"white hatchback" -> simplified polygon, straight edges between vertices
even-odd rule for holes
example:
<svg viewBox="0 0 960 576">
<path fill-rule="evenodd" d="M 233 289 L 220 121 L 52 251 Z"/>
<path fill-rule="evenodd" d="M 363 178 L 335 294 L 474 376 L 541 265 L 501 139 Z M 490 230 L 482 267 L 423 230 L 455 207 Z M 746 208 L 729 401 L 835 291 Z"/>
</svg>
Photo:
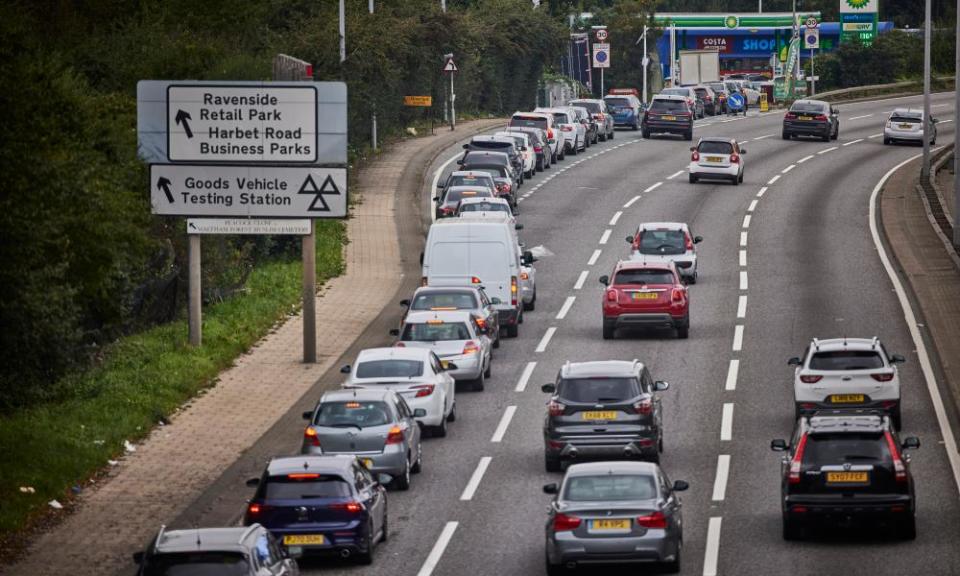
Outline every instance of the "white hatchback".
<svg viewBox="0 0 960 576">
<path fill-rule="evenodd" d="M 677 267 L 677 271 L 683 281 L 694 285 L 698 279 L 698 264 L 695 244 L 702 242 L 703 238 L 692 234 L 687 224 L 678 222 L 649 222 L 640 224 L 635 232 L 625 239 L 631 246 L 631 259 L 647 262 L 671 262 Z"/>
<path fill-rule="evenodd" d="M 487 335 L 487 330 L 479 326 L 474 315 L 467 311 L 412 311 L 406 316 L 402 329 L 389 332 L 399 337 L 394 346 L 402 348 L 417 348 L 434 352 L 455 380 L 468 382 L 474 390 L 483 391 L 485 379 L 491 377 L 493 340 Z"/>
<path fill-rule="evenodd" d="M 884 347 L 876 337 L 871 339 L 863 338 L 838 338 L 821 340 L 814 338 L 801 357 L 790 358 L 789 364 L 795 367 L 794 380 L 796 417 L 820 410 L 831 410 L 847 408 L 882 410 L 889 413 L 896 428 L 900 429 L 901 417 L 901 392 L 897 365 L 905 361 L 902 356 L 888 354 Z"/>
<path fill-rule="evenodd" d="M 691 161 L 689 165 L 689 182 L 694 183 L 701 179 L 712 179 L 729 180 L 735 185 L 743 182 L 745 166 L 743 156 L 747 151 L 741 148 L 735 139 L 727 138 L 702 138 L 697 146 L 691 147 Z"/>
</svg>

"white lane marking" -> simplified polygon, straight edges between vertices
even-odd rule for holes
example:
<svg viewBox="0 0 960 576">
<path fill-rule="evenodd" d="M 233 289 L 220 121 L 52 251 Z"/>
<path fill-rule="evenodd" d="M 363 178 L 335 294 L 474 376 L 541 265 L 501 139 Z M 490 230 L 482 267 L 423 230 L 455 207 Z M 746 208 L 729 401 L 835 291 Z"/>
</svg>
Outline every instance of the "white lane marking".
<svg viewBox="0 0 960 576">
<path fill-rule="evenodd" d="M 660 186 L 662 185 L 662 181 L 661 181 L 649 186 L 646 190 L 645 188 L 644 193 L 648 193 L 654 190 Z"/>
<path fill-rule="evenodd" d="M 744 218 L 742 226 L 742 228 L 749 228 L 751 221 L 752 216 L 750 214 L 746 214 Z"/>
<path fill-rule="evenodd" d="M 538 362 L 528 362 L 524 369 L 518 382 L 515 389 L 516 392 L 524 392 L 527 385 Z"/>
<path fill-rule="evenodd" d="M 745 270 L 740 271 L 740 290 L 748 290 L 748 278 L 746 269 Z"/>
<path fill-rule="evenodd" d="M 822 155 L 827 153 L 838 149 L 837 145 L 817 152 L 818 155 Z"/>
<path fill-rule="evenodd" d="M 737 143 L 742 146 L 744 144 L 750 141 L 749 138 L 748 140 L 740 141 Z"/>
<path fill-rule="evenodd" d="M 735 326 L 735 331 L 733 343 L 732 348 L 733 351 L 742 351 L 743 338 L 744 326 L 739 324 Z"/>
<path fill-rule="evenodd" d="M 581 290 L 587 277 L 588 277 L 589 271 L 585 270 L 580 273 L 580 274 L 573 288 L 575 290 Z"/>
<path fill-rule="evenodd" d="M 747 246 L 748 231 L 742 231 L 740 234 L 740 246 Z"/>
<path fill-rule="evenodd" d="M 615 226 L 622 215 L 624 213 L 621 211 L 617 211 L 613 216 L 610 221 L 609 224 L 611 226 Z"/>
<path fill-rule="evenodd" d="M 769 189 L 765 186 L 760 188 L 756 196 L 758 197 L 762 197 L 766 192 Z"/>
<path fill-rule="evenodd" d="M 949 123 L 954 121 L 954 119 L 943 119 L 945 120 L 940 120 L 939 123 Z"/>
<path fill-rule="evenodd" d="M 458 526 L 458 522 L 454 521 L 449 521 L 445 526 L 420 570 L 418 571 L 417 576 L 431 576 L 434 570 L 439 562 L 445 550 L 453 536 Z"/>
<path fill-rule="evenodd" d="M 864 118 L 872 117 L 874 115 L 872 114 L 867 114 L 865 115 L 857 116 L 848 118 L 848 121 L 856 120 Z"/>
<path fill-rule="evenodd" d="M 770 185 L 774 184 L 776 181 L 780 179 L 781 175 L 778 174 L 778 175 L 773 176 L 768 182 L 767 184 Z"/>
<path fill-rule="evenodd" d="M 857 139 L 844 143 L 842 146 L 846 147 L 863 141 L 865 139 L 861 138 L 859 139 Z"/>
<path fill-rule="evenodd" d="M 599 241 L 600 246 L 601 245 L 605 245 L 609 239 L 610 235 L 611 235 L 612 231 L 611 229 L 606 229 L 602 235 Z"/>
<path fill-rule="evenodd" d="M 788 173 L 796 167 L 796 164 L 791 164 L 782 170 L 781 173 L 784 174 Z"/>
<path fill-rule="evenodd" d="M 685 170 L 681 170 L 667 177 L 668 180 L 671 180 L 683 174 L 684 174 Z"/>
<path fill-rule="evenodd" d="M 739 367 L 740 359 L 731 359 L 729 364 L 727 376 L 725 384 L 725 390 L 730 391 L 735 391 L 739 372 Z"/>
<path fill-rule="evenodd" d="M 722 411 L 721 429 L 720 436 L 720 441 L 732 441 L 732 427 L 734 407 L 734 403 L 724 403 Z"/>
<path fill-rule="evenodd" d="M 589 266 L 593 266 L 596 262 L 600 256 L 602 252 L 602 250 L 598 249 L 593 252 L 593 253 L 589 260 L 588 259 L 588 264 Z"/>
<path fill-rule="evenodd" d="M 564 319 L 567 314 L 572 306 L 576 298 L 575 296 L 570 296 L 566 298 L 564 303 L 559 311 L 556 316 L 556 320 L 560 320 Z"/>
<path fill-rule="evenodd" d="M 869 140 L 870 139 L 878 138 L 883 136 L 883 133 L 876 133 L 878 134 L 873 134 L 868 136 Z"/>
<path fill-rule="evenodd" d="M 468 501 L 472 499 L 493 457 L 483 456 L 460 497 L 460 501 Z"/>
<path fill-rule="evenodd" d="M 518 406 L 512 405 L 506 407 L 506 409 L 491 439 L 491 442 L 496 443 L 502 442 L 503 438 Z"/>
<path fill-rule="evenodd" d="M 558 328 L 555 327 L 549 327 L 544 334 L 536 348 L 534 352 L 540 353 L 544 352 L 552 337 Z"/>
<path fill-rule="evenodd" d="M 755 200 L 752 200 L 747 210 L 747 212 L 753 212 L 758 204 L 758 200 L 754 199 Z"/>
<path fill-rule="evenodd" d="M 739 250 L 739 266 L 744 267 L 748 266 L 747 265 L 747 254 L 746 250 Z"/>
<path fill-rule="evenodd" d="M 710 517 L 708 525 L 708 530 L 704 561 L 703 576 L 717 576 L 718 570 L 718 563 L 722 517 Z"/>
<path fill-rule="evenodd" d="M 717 501 L 723 501 L 725 497 L 725 492 L 729 475 L 730 455 L 724 454 L 719 454 L 718 458 L 716 475 L 713 489 L 712 500 Z"/>
<path fill-rule="evenodd" d="M 641 198 L 641 196 L 637 195 L 638 196 L 634 196 L 631 200 L 624 204 L 623 208 L 628 208 L 634 204 L 635 202 Z"/>
<path fill-rule="evenodd" d="M 809 155 L 797 161 L 797 164 L 801 164 L 809 160 L 814 158 L 814 155 Z"/>
<path fill-rule="evenodd" d="M 774 134 L 766 134 L 768 135 L 763 135 L 759 137 L 755 137 L 754 140 L 760 140 L 774 136 Z"/>
<path fill-rule="evenodd" d="M 740 295 L 738 299 L 737 318 L 745 318 L 747 302 L 747 295 Z"/>
<path fill-rule="evenodd" d="M 462 157 L 463 153 L 459 153 L 452 157 L 442 164 L 436 171 L 432 183 L 430 192 L 431 199 L 436 192 L 439 180 L 443 172 L 449 164 Z M 432 221 L 436 221 L 436 211 L 431 206 L 430 212 Z"/>
<path fill-rule="evenodd" d="M 960 493 L 960 456 L 958 452 L 957 443 L 950 425 L 939 389 L 937 385 L 931 361 L 924 341 L 917 326 L 917 319 L 901 282 L 893 268 L 878 231 L 876 210 L 878 193 L 892 174 L 905 165 L 922 155 L 918 153 L 890 169 L 880 180 L 873 189 L 869 202 L 869 225 L 872 238 L 883 265 L 891 281 L 904 314 L 904 318 L 917 351 L 921 368 L 934 408 L 944 445 L 957 487 Z"/>
</svg>

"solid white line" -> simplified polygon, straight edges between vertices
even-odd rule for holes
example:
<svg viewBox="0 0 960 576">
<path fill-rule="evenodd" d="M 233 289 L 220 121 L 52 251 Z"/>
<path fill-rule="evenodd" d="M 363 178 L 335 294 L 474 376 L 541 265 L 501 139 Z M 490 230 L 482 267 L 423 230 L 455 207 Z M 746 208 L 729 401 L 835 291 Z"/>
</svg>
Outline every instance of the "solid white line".
<svg viewBox="0 0 960 576">
<path fill-rule="evenodd" d="M 490 442 L 499 443 L 502 441 L 507 429 L 514 414 L 516 412 L 517 406 L 511 405 L 506 408 Z"/>
<path fill-rule="evenodd" d="M 721 441 L 728 441 L 732 440 L 732 428 L 734 407 L 734 403 L 724 403 L 722 411 L 721 429 L 720 438 Z"/>
<path fill-rule="evenodd" d="M 857 116 L 848 118 L 848 121 L 856 120 L 858 119 L 867 118 L 873 116 L 873 114 L 867 114 L 865 115 Z"/>
<path fill-rule="evenodd" d="M 758 200 L 754 199 L 750 204 L 747 210 L 747 212 L 753 212 L 758 204 Z"/>
<path fill-rule="evenodd" d="M 725 390 L 732 391 L 736 389 L 736 387 L 738 376 L 740 359 L 731 359 L 729 365 L 725 386 Z"/>
<path fill-rule="evenodd" d="M 712 500 L 717 501 L 723 501 L 725 497 L 725 493 L 727 482 L 729 475 L 730 455 L 724 454 L 720 454 L 718 458 L 716 475 L 713 490 Z"/>
<path fill-rule="evenodd" d="M 741 231 L 740 236 L 740 246 L 747 246 L 748 231 Z"/>
<path fill-rule="evenodd" d="M 524 392 L 527 385 L 538 362 L 528 362 L 522 373 L 520 378 L 516 386 L 515 391 L 518 392 Z"/>
<path fill-rule="evenodd" d="M 463 153 L 459 153 L 452 157 L 442 164 L 436 171 L 432 182 L 432 186 L 430 190 L 431 206 L 430 212 L 432 221 L 436 220 L 436 210 L 432 209 L 434 205 L 432 199 L 436 193 L 439 180 L 443 172 L 449 164 L 462 157 Z"/>
<path fill-rule="evenodd" d="M 566 299 L 560 310 L 556 316 L 556 319 L 560 320 L 564 319 L 567 314 L 572 306 L 576 298 L 575 296 L 570 296 L 566 298 Z"/>
<path fill-rule="evenodd" d="M 809 155 L 797 161 L 797 164 L 801 164 L 809 160 L 814 158 L 814 155 Z"/>
<path fill-rule="evenodd" d="M 745 270 L 740 271 L 740 290 L 748 290 L 748 278 L 746 269 Z"/>
<path fill-rule="evenodd" d="M 598 249 L 596 249 L 588 261 L 588 266 L 593 266 L 596 262 L 600 256 L 602 252 L 602 250 Z"/>
<path fill-rule="evenodd" d="M 774 184 L 776 181 L 780 179 L 780 174 L 773 176 L 768 182 L 767 184 L 770 185 Z"/>
<path fill-rule="evenodd" d="M 685 170 L 681 170 L 667 177 L 668 180 L 671 180 L 681 175 L 685 172 Z"/>
<path fill-rule="evenodd" d="M 549 327 L 544 334 L 542 338 L 536 348 L 534 352 L 540 353 L 544 352 L 551 339 L 553 335 L 557 329 L 556 327 Z"/>
<path fill-rule="evenodd" d="M 792 164 L 788 166 L 781 171 L 782 174 L 785 174 L 789 172 L 795 168 L 797 166 L 794 164 Z"/>
<path fill-rule="evenodd" d="M 585 270 L 580 273 L 580 274 L 573 288 L 575 290 L 581 290 L 587 277 L 588 277 L 589 271 Z"/>
<path fill-rule="evenodd" d="M 744 267 L 748 266 L 747 265 L 747 255 L 746 250 L 739 250 L 739 266 Z"/>
<path fill-rule="evenodd" d="M 818 155 L 822 155 L 827 153 L 831 151 L 837 150 L 838 149 L 837 145 L 817 152 Z"/>
<path fill-rule="evenodd" d="M 740 295 L 738 299 L 737 318 L 745 318 L 747 302 L 747 295 Z"/>
<path fill-rule="evenodd" d="M 855 144 L 864 140 L 863 138 L 859 138 L 861 139 L 856 139 L 849 142 L 843 144 L 842 146 L 847 146 Z"/>
<path fill-rule="evenodd" d="M 750 214 L 746 214 L 744 218 L 742 226 L 742 228 L 749 228 L 751 221 L 752 216 Z"/>
<path fill-rule="evenodd" d="M 883 133 L 876 133 L 878 134 L 873 134 L 867 137 L 870 139 L 878 138 L 883 136 Z"/>
<path fill-rule="evenodd" d="M 766 192 L 769 189 L 765 186 L 760 188 L 756 196 L 758 197 L 762 197 Z"/>
<path fill-rule="evenodd" d="M 600 245 L 605 245 L 609 239 L 610 235 L 611 235 L 612 231 L 611 229 L 606 229 L 602 235 L 599 242 Z"/>
<path fill-rule="evenodd" d="M 774 136 L 774 134 L 766 134 L 768 135 L 763 135 L 759 137 L 756 137 L 752 140 L 760 140 Z"/>
<path fill-rule="evenodd" d="M 611 219 L 609 223 L 610 226 L 615 226 L 622 215 L 624 213 L 621 211 L 617 211 Z"/>
<path fill-rule="evenodd" d="M 742 351 L 744 325 L 735 325 L 735 331 L 732 349 L 734 351 Z"/>
<path fill-rule="evenodd" d="M 460 501 L 468 501 L 472 499 L 493 457 L 483 456 L 460 497 Z"/>
<path fill-rule="evenodd" d="M 717 576 L 721 525 L 722 517 L 712 517 L 709 519 L 704 561 L 703 576 Z"/>
<path fill-rule="evenodd" d="M 635 202 L 641 198 L 641 196 L 637 195 L 638 196 L 634 196 L 631 200 L 624 204 L 623 208 L 628 208 L 634 204 Z"/>
<path fill-rule="evenodd" d="M 921 368 L 934 408 L 944 445 L 957 487 L 960 493 L 960 458 L 955 437 L 949 423 L 941 395 L 937 385 L 931 361 L 924 341 L 918 328 L 916 316 L 907 297 L 905 290 L 891 263 L 880 237 L 877 226 L 877 200 L 878 194 L 892 173 L 922 155 L 916 154 L 890 169 L 880 180 L 873 189 L 869 202 L 869 224 L 871 235 L 883 265 L 891 281 L 904 314 L 904 318 L 917 351 Z"/>
<path fill-rule="evenodd" d="M 458 526 L 458 522 L 454 521 L 449 521 L 444 527 L 433 548 L 416 576 L 431 576 Z"/>
<path fill-rule="evenodd" d="M 661 181 L 649 186 L 646 190 L 645 188 L 644 193 L 648 193 L 654 190 L 660 186 L 662 185 L 662 181 Z"/>
</svg>

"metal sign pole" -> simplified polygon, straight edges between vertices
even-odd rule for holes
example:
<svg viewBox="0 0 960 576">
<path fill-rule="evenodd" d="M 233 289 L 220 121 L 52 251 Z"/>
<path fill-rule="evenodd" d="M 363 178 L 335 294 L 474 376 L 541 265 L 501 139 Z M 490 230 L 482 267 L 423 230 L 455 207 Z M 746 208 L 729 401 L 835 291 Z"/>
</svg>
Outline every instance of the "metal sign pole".
<svg viewBox="0 0 960 576">
<path fill-rule="evenodd" d="M 649 28 L 644 25 L 643 40 L 644 43 L 643 48 L 643 61 L 642 59 L 643 67 L 643 102 L 645 103 L 648 101 L 647 76 L 649 61 L 647 45 L 647 35 Z"/>
<path fill-rule="evenodd" d="M 960 251 L 960 217 L 958 217 L 960 204 L 960 156 L 955 147 L 954 152 L 954 211 L 953 242 L 955 247 Z M 960 42 L 956 42 L 956 48 L 955 59 L 956 71 L 960 71 Z M 955 85 L 955 114 L 960 111 L 960 90 L 957 90 Z M 956 25 L 955 38 L 960 38 L 960 16 L 956 20 Z M 957 14 L 960 14 L 960 0 L 958 0 L 957 5 L 958 10 Z"/>
<path fill-rule="evenodd" d="M 816 95 L 816 78 L 815 73 L 814 54 L 814 50 L 812 47 L 810 51 L 811 75 L 811 95 Z"/>
<path fill-rule="evenodd" d="M 202 342 L 202 311 L 201 288 L 201 236 L 192 233 L 188 238 L 189 244 L 188 265 L 189 269 L 188 278 L 189 310 L 188 314 L 189 340 L 191 346 L 199 347 Z"/>
<path fill-rule="evenodd" d="M 303 316 L 303 363 L 315 363 L 317 359 L 316 294 L 316 238 L 314 221 L 310 219 L 310 233 L 302 237 L 303 276 L 302 282 Z"/>
<path fill-rule="evenodd" d="M 450 127 L 451 131 L 455 130 L 456 121 L 455 110 L 455 103 L 454 80 L 454 73 L 450 71 Z"/>
<path fill-rule="evenodd" d="M 931 54 L 931 0 L 926 0 L 925 5 L 924 40 L 924 65 L 923 88 L 923 111 L 924 115 L 923 130 L 923 154 L 921 174 L 921 178 L 925 179 L 930 177 L 930 148 L 929 141 L 930 113 L 931 109 L 930 100 L 930 78 L 931 72 L 930 68 Z"/>
</svg>

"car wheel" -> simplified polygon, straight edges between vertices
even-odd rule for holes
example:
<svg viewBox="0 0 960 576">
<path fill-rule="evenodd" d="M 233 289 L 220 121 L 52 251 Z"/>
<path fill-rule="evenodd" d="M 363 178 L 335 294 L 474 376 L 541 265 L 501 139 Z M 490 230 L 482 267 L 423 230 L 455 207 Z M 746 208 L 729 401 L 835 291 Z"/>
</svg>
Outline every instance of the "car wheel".
<svg viewBox="0 0 960 576">
<path fill-rule="evenodd" d="M 599 141 L 601 141 L 605 142 L 607 139 L 608 138 L 606 133 L 600 135 L 598 135 Z"/>
<path fill-rule="evenodd" d="M 654 454 L 643 459 L 646 461 L 655 464 L 659 464 L 660 462 L 660 457 L 659 453 L 654 453 Z"/>
<path fill-rule="evenodd" d="M 522 308 L 526 311 L 534 311 L 535 309 L 536 304 L 535 303 L 535 298 L 528 303 L 524 303 Z"/>
<path fill-rule="evenodd" d="M 416 460 L 411 468 L 411 473 L 415 474 L 419 474 L 422 470 L 422 445 L 418 451 L 418 455 Z"/>
<path fill-rule="evenodd" d="M 744 175 L 742 170 L 739 175 L 739 183 L 742 183 L 744 179 Z"/>
<path fill-rule="evenodd" d="M 678 547 L 674 562 L 668 562 L 663 564 L 663 572 L 671 574 L 675 574 L 681 572 L 681 549 L 678 543 Z"/>
<path fill-rule="evenodd" d="M 901 424 L 902 420 L 901 413 L 901 408 L 899 405 L 891 412 L 891 419 L 894 426 L 897 431 L 901 430 Z"/>
<path fill-rule="evenodd" d="M 501 341 L 501 337 L 500 332 L 498 327 L 497 334 L 497 336 L 492 345 L 494 349 L 499 349 L 500 347 Z"/>
<path fill-rule="evenodd" d="M 885 137 L 883 140 L 883 144 L 885 145 L 889 145 L 891 142 L 891 140 L 890 139 Z"/>
<path fill-rule="evenodd" d="M 828 134 L 821 137 L 824 142 L 829 142 L 832 138 L 832 136 Z"/>
<path fill-rule="evenodd" d="M 615 335 L 615 326 L 611 323 L 603 322 L 602 334 L 603 338 L 605 340 L 613 339 Z"/>
<path fill-rule="evenodd" d="M 803 526 L 800 520 L 792 519 L 785 515 L 783 516 L 782 531 L 782 538 L 787 541 L 798 540 L 803 537 Z"/>
<path fill-rule="evenodd" d="M 545 470 L 548 472 L 561 472 L 562 470 L 561 459 L 557 456 L 552 456 L 546 453 L 545 458 Z"/>
<path fill-rule="evenodd" d="M 457 418 L 456 408 L 456 403 L 454 400 L 453 406 L 452 404 L 451 410 L 446 419 L 448 423 L 449 422 L 455 422 Z"/>
<path fill-rule="evenodd" d="M 405 491 L 409 490 L 411 482 L 411 466 L 409 460 L 402 473 L 392 481 L 393 485 L 398 491 Z"/>
<path fill-rule="evenodd" d="M 790 140 L 791 138 L 790 132 L 784 131 L 782 133 L 782 139 L 785 140 Z"/>
<path fill-rule="evenodd" d="M 896 533 L 899 538 L 905 540 L 916 540 L 916 522 L 915 517 L 912 513 L 909 518 L 898 523 L 896 527 Z"/>
<path fill-rule="evenodd" d="M 837 127 L 831 137 L 832 140 L 837 140 L 839 135 L 839 128 Z"/>
<path fill-rule="evenodd" d="M 555 164 L 558 161 L 559 157 L 558 153 L 555 151 L 551 151 L 551 164 Z"/>
<path fill-rule="evenodd" d="M 471 388 L 475 391 L 480 392 L 484 391 L 485 387 L 485 379 L 484 372 L 480 372 L 482 373 L 474 380 L 472 382 Z"/>
<path fill-rule="evenodd" d="M 546 572 L 548 576 L 561 576 L 565 575 L 569 573 L 565 565 L 561 564 L 551 564 L 548 556 L 545 561 Z"/>
<path fill-rule="evenodd" d="M 490 378 L 492 374 L 492 357 L 488 362 L 487 367 L 483 374 L 485 379 L 486 378 Z"/>
<path fill-rule="evenodd" d="M 741 181 L 739 177 L 740 176 L 734 176 L 732 179 L 732 184 L 736 186 L 737 185 L 739 185 L 740 181 Z"/>
<path fill-rule="evenodd" d="M 689 282 L 691 284 L 696 284 L 698 280 L 698 272 L 699 271 L 695 270 L 693 275 L 690 277 Z"/>
<path fill-rule="evenodd" d="M 517 338 L 519 330 L 517 325 L 515 324 L 506 326 L 506 333 L 507 337 L 512 338 Z"/>
<path fill-rule="evenodd" d="M 677 328 L 677 334 L 679 339 L 689 339 L 689 320 L 682 326 Z"/>
<path fill-rule="evenodd" d="M 571 155 L 575 156 L 579 153 L 581 146 L 580 140 L 576 139 L 575 140 L 573 146 L 570 152 Z"/>
<path fill-rule="evenodd" d="M 695 175 L 691 173 L 690 175 L 689 173 L 689 182 L 692 183 L 697 183 L 698 181 L 698 176 Z"/>
<path fill-rule="evenodd" d="M 650 137 L 650 132 L 647 130 L 643 130 L 642 135 L 643 138 L 645 139 L 649 139 Z"/>
<path fill-rule="evenodd" d="M 615 129 L 609 133 L 608 138 L 609 140 L 613 140 L 615 137 Z"/>
<path fill-rule="evenodd" d="M 385 504 L 384 509 L 383 518 L 380 541 L 382 543 L 387 542 L 388 538 L 388 519 L 387 508 Z"/>
<path fill-rule="evenodd" d="M 632 129 L 633 131 L 637 131 L 640 127 L 638 122 L 635 121 L 633 125 L 632 124 Z"/>
<path fill-rule="evenodd" d="M 372 564 L 375 544 L 374 540 L 372 520 L 371 520 L 365 540 L 365 544 L 366 552 L 358 552 L 354 557 L 357 564 L 364 565 L 368 565 Z"/>
<path fill-rule="evenodd" d="M 692 130 L 688 131 L 684 134 L 684 139 L 688 141 L 691 141 L 693 136 L 693 134 Z"/>
<path fill-rule="evenodd" d="M 441 418 L 441 422 L 438 426 L 433 426 L 431 430 L 431 436 L 439 438 L 447 437 L 447 418 Z"/>
<path fill-rule="evenodd" d="M 526 171 L 524 173 L 525 178 L 532 178 L 534 174 L 533 169 Z"/>
</svg>

